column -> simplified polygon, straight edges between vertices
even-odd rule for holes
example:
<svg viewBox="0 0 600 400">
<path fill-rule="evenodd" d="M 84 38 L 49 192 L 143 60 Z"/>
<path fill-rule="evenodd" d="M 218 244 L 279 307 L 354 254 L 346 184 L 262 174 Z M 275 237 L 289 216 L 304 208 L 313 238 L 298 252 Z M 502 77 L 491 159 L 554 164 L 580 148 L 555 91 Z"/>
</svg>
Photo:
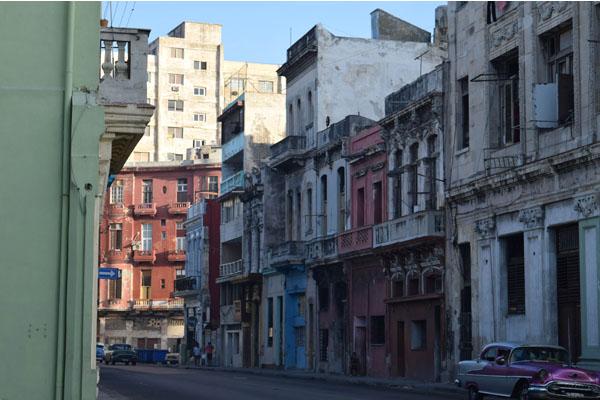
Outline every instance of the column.
<svg viewBox="0 0 600 400">
<path fill-rule="evenodd" d="M 475 222 L 475 230 L 479 236 L 477 244 L 477 263 L 479 272 L 477 294 L 473 301 L 473 307 L 478 307 L 479 323 L 479 335 L 482 345 L 496 340 L 496 327 L 497 321 L 496 314 L 498 308 L 494 285 L 498 284 L 496 280 L 495 244 L 495 236 L 496 232 L 495 219 L 492 217 Z"/>
</svg>

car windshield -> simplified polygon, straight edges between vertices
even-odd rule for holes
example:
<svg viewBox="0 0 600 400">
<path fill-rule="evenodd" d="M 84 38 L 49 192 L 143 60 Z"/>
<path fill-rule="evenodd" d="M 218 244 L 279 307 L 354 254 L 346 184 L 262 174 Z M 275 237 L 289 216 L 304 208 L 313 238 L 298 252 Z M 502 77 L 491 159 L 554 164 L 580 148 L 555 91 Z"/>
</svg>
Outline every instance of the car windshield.
<svg viewBox="0 0 600 400">
<path fill-rule="evenodd" d="M 527 361 L 544 362 L 565 364 L 569 362 L 569 359 L 567 351 L 563 349 L 548 347 L 521 347 L 513 350 L 511 357 L 511 362 L 520 362 Z"/>
<path fill-rule="evenodd" d="M 111 350 L 131 350 L 131 345 L 125 344 L 115 344 L 111 346 Z"/>
<path fill-rule="evenodd" d="M 105 346 L 101 344 L 97 344 L 97 349 L 103 349 L 104 347 Z"/>
</svg>

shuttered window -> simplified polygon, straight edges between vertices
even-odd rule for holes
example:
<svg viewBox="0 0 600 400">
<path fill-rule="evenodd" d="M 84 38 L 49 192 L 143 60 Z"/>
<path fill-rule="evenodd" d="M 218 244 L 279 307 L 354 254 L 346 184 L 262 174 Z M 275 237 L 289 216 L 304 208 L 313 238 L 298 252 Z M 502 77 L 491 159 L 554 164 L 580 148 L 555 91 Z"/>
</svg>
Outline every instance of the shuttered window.
<svg viewBox="0 0 600 400">
<path fill-rule="evenodd" d="M 508 314 L 525 314 L 525 288 L 524 244 L 523 234 L 512 235 L 504 239 L 505 243 L 505 255 L 507 271 L 507 288 L 508 310 Z"/>
</svg>

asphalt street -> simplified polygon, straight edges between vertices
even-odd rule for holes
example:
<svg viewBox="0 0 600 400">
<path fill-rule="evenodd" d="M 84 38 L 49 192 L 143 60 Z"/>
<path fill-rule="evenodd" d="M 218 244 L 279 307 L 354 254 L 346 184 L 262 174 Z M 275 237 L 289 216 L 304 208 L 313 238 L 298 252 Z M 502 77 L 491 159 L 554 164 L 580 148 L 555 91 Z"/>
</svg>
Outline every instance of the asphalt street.
<svg viewBox="0 0 600 400">
<path fill-rule="evenodd" d="M 235 400 L 239 399 L 256 400 L 310 400 L 314 399 L 333 400 L 366 400 L 370 399 L 385 400 L 407 400 L 448 399 L 444 394 L 438 396 L 407 393 L 398 389 L 360 385 L 335 383 L 326 381 L 268 376 L 218 371 L 192 370 L 145 365 L 132 366 L 110 366 L 102 365 L 100 373 L 100 400 L 165 400 L 169 399 L 186 400 Z"/>
</svg>

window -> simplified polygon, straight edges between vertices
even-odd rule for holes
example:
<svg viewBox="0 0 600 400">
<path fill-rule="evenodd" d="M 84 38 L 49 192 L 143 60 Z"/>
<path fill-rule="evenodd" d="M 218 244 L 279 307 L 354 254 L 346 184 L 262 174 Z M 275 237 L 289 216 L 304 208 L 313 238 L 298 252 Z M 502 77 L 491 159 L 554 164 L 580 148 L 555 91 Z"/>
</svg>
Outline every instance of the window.
<svg viewBox="0 0 600 400">
<path fill-rule="evenodd" d="M 176 229 L 179 230 L 183 230 L 184 228 L 183 224 L 185 224 L 181 221 L 177 221 L 179 222 L 176 222 Z"/>
<path fill-rule="evenodd" d="M 182 161 L 183 159 L 183 154 L 179 153 L 167 153 L 167 159 L 170 161 Z"/>
<path fill-rule="evenodd" d="M 411 350 L 426 350 L 426 341 L 427 336 L 426 325 L 426 320 L 419 320 L 415 321 L 412 321 L 411 326 Z"/>
<path fill-rule="evenodd" d="M 183 138 L 183 128 L 181 127 L 168 127 L 168 137 L 171 138 Z"/>
<path fill-rule="evenodd" d="M 338 212 L 337 231 L 342 233 L 345 229 L 346 217 L 346 207 L 345 184 L 345 170 L 343 167 L 339 167 L 337 172 L 338 184 Z"/>
<path fill-rule="evenodd" d="M 177 111 L 182 112 L 184 108 L 184 104 L 183 100 L 168 100 L 168 110 L 171 111 Z"/>
<path fill-rule="evenodd" d="M 193 121 L 198 122 L 205 122 L 206 120 L 206 114 L 202 113 L 194 113 L 193 116 Z"/>
<path fill-rule="evenodd" d="M 464 77 L 458 81 L 458 84 L 460 96 L 460 128 L 456 131 L 460 132 L 458 143 L 458 150 L 460 150 L 469 147 L 469 126 L 470 122 L 469 115 L 469 98 L 468 77 Z"/>
<path fill-rule="evenodd" d="M 305 294 L 299 294 L 297 297 L 297 315 L 304 318 L 305 314 L 306 298 Z"/>
<path fill-rule="evenodd" d="M 143 299 L 150 299 L 151 297 L 151 270 L 143 270 L 142 269 L 140 298 Z"/>
<path fill-rule="evenodd" d="M 382 186 L 382 182 L 374 182 L 373 185 L 373 224 L 380 224 L 383 220 L 383 207 Z"/>
<path fill-rule="evenodd" d="M 186 249 L 186 238 L 184 237 L 177 237 L 176 240 L 176 250 L 179 251 L 185 251 Z"/>
<path fill-rule="evenodd" d="M 328 211 L 328 182 L 327 175 L 321 175 L 321 207 L 320 211 L 321 227 L 321 235 L 327 235 L 328 225 L 328 217 L 327 219 Z"/>
<path fill-rule="evenodd" d="M 107 281 L 108 287 L 108 299 L 121 299 L 122 297 L 122 280 L 123 279 L 119 278 L 114 280 L 109 280 Z"/>
<path fill-rule="evenodd" d="M 408 211 L 412 213 L 416 211 L 415 209 L 418 204 L 418 157 L 419 147 L 418 143 L 414 143 L 410 148 L 410 160 L 409 171 L 410 187 L 409 191 L 410 199 L 410 203 L 411 209 Z"/>
<path fill-rule="evenodd" d="M 176 269 L 176 277 L 185 277 L 185 269 L 181 268 L 177 268 L 179 269 Z"/>
<path fill-rule="evenodd" d="M 494 67 L 498 75 L 499 121 L 499 127 L 501 140 L 503 144 L 511 144 L 520 142 L 520 124 L 519 101 L 519 69 L 518 50 L 515 51 L 498 61 L 494 61 Z"/>
<path fill-rule="evenodd" d="M 297 240 L 301 240 L 301 236 L 302 232 L 301 233 L 302 221 L 302 201 L 301 194 L 299 190 L 297 190 L 296 195 L 296 236 Z"/>
<path fill-rule="evenodd" d="M 410 277 L 407 282 L 408 284 L 408 289 L 407 287 L 408 293 L 406 293 L 410 296 L 412 296 L 419 295 L 420 292 L 419 287 L 420 282 L 418 274 L 414 273 Z"/>
<path fill-rule="evenodd" d="M 312 199 L 312 189 L 308 188 L 306 192 L 306 214 L 305 221 L 307 229 L 306 228 L 306 233 L 312 233 L 312 216 L 313 212 Z"/>
<path fill-rule="evenodd" d="M 545 59 L 547 66 L 547 82 L 557 84 L 558 94 L 558 121 L 562 123 L 572 122 L 574 107 L 573 62 L 572 31 L 572 26 L 555 31 L 547 35 L 542 38 L 545 55 Z"/>
<path fill-rule="evenodd" d="M 166 285 L 165 279 L 160 279 L 160 285 L 161 289 L 165 289 Z"/>
<path fill-rule="evenodd" d="M 265 93 L 272 93 L 274 88 L 274 84 L 273 81 L 271 81 L 259 80 L 259 88 L 260 92 Z"/>
<path fill-rule="evenodd" d="M 293 105 L 291 104 L 289 104 L 288 115 L 288 121 L 287 119 L 288 127 L 288 136 L 292 136 L 295 135 L 294 128 L 294 122 Z"/>
<path fill-rule="evenodd" d="M 170 54 L 171 58 L 178 58 L 183 59 L 184 57 L 184 49 L 182 48 L 171 48 L 170 50 Z"/>
<path fill-rule="evenodd" d="M 302 106 L 301 99 L 297 99 L 296 111 L 296 115 L 297 121 L 296 126 L 300 133 L 302 133 L 304 129 L 303 127 L 303 123 Z"/>
<path fill-rule="evenodd" d="M 166 219 L 161 219 L 160 224 L 161 222 L 161 227 L 166 227 Z"/>
<path fill-rule="evenodd" d="M 370 321 L 370 345 L 381 345 L 385 344 L 385 316 L 371 316 Z"/>
<path fill-rule="evenodd" d="M 428 156 L 426 165 L 427 169 L 427 190 L 426 188 L 427 196 L 427 209 L 432 210 L 437 209 L 437 185 L 436 176 L 437 162 L 436 143 L 437 137 L 434 135 L 427 138 L 427 150 Z"/>
<path fill-rule="evenodd" d="M 110 248 L 112 250 L 121 250 L 122 248 L 122 224 L 120 223 L 113 223 L 115 224 L 110 224 L 109 230 Z"/>
<path fill-rule="evenodd" d="M 177 182 L 177 202 L 186 202 L 188 199 L 188 189 L 187 178 L 179 178 Z"/>
<path fill-rule="evenodd" d="M 150 160 L 150 153 L 148 152 L 134 152 L 133 154 L 133 158 L 134 162 L 149 162 Z"/>
<path fill-rule="evenodd" d="M 287 201 L 286 224 L 286 239 L 291 241 L 292 240 L 293 218 L 293 193 L 290 189 L 288 192 L 286 201 Z"/>
<path fill-rule="evenodd" d="M 205 96 L 206 94 L 206 88 L 204 87 L 194 87 L 194 95 L 197 96 Z"/>
<path fill-rule="evenodd" d="M 364 220 L 364 206 L 365 208 L 364 199 L 364 188 L 361 188 L 357 190 L 357 194 L 356 207 L 357 207 L 356 214 L 356 227 L 360 227 L 364 226 L 365 221 Z"/>
<path fill-rule="evenodd" d="M 395 166 L 393 172 L 394 177 L 393 178 L 394 185 L 393 188 L 393 193 L 394 201 L 393 205 L 394 209 L 394 218 L 398 218 L 402 216 L 402 206 L 403 202 L 402 195 L 402 172 L 403 154 L 401 150 L 397 150 L 395 153 Z"/>
<path fill-rule="evenodd" d="M 142 251 L 151 251 L 152 249 L 152 224 L 142 224 Z"/>
<path fill-rule="evenodd" d="M 193 142 L 193 146 L 194 148 L 198 148 L 204 146 L 205 144 L 205 140 L 198 140 L 194 139 Z"/>
<path fill-rule="evenodd" d="M 207 70 L 207 62 L 205 61 L 194 61 L 194 69 L 199 70 Z"/>
<path fill-rule="evenodd" d="M 329 294 L 329 286 L 322 286 L 318 288 L 319 310 L 322 311 L 327 311 L 329 308 L 329 301 L 330 303 Z"/>
<path fill-rule="evenodd" d="M 153 201 L 153 189 L 152 180 L 143 180 L 142 185 L 142 198 L 143 196 L 142 202 L 145 204 L 152 203 Z"/>
<path fill-rule="evenodd" d="M 394 298 L 403 297 L 404 295 L 404 281 L 399 279 L 396 279 L 391 281 L 391 297 Z"/>
<path fill-rule="evenodd" d="M 509 236 L 503 239 L 504 246 L 507 278 L 506 286 L 507 288 L 508 314 L 525 314 L 525 282 L 524 259 L 524 242 L 523 233 Z"/>
<path fill-rule="evenodd" d="M 329 361 L 328 360 L 328 345 L 329 341 L 328 334 L 328 329 L 320 329 L 319 332 L 319 360 L 323 362 Z"/>
<path fill-rule="evenodd" d="M 272 348 L 273 344 L 274 334 L 273 329 L 274 323 L 273 297 L 269 297 L 268 299 L 267 306 L 267 346 Z"/>
<path fill-rule="evenodd" d="M 305 345 L 305 327 L 303 326 L 299 326 L 294 328 L 295 338 L 295 343 L 296 347 L 304 347 Z"/>
<path fill-rule="evenodd" d="M 244 91 L 245 83 L 244 79 L 235 78 L 231 78 L 230 81 L 230 90 L 232 95 L 236 95 L 243 92 Z"/>
<path fill-rule="evenodd" d="M 117 180 L 111 185 L 110 200 L 110 204 L 122 204 L 123 202 L 123 181 L 121 180 Z"/>
<path fill-rule="evenodd" d="M 312 91 L 308 91 L 307 100 L 308 98 L 308 123 L 310 124 L 313 122 L 314 118 L 314 107 Z"/>
<path fill-rule="evenodd" d="M 433 273 L 428 275 L 425 278 L 425 292 L 426 294 L 430 294 L 441 293 L 442 291 L 442 278 L 441 274 Z"/>
<path fill-rule="evenodd" d="M 169 82 L 170 84 L 183 85 L 184 83 L 184 75 L 182 74 L 170 74 L 172 73 L 168 74 Z"/>
<path fill-rule="evenodd" d="M 208 179 L 208 191 L 211 192 L 218 193 L 219 191 L 219 177 L 217 176 L 209 176 Z"/>
</svg>

